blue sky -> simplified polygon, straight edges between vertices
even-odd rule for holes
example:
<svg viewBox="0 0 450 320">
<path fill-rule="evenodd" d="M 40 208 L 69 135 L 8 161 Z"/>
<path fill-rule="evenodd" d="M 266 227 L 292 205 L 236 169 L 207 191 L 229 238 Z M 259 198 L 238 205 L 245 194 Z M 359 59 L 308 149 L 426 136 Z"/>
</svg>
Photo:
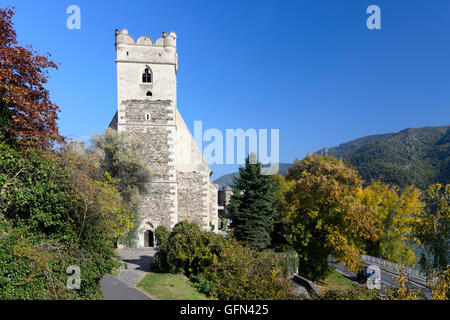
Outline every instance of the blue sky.
<svg viewBox="0 0 450 320">
<path fill-rule="evenodd" d="M 8 1 L 0 0 L 0 6 L 16 6 L 15 26 L 22 44 L 31 44 L 42 53 L 49 52 L 61 65 L 58 71 L 52 72 L 48 86 L 53 100 L 61 109 L 59 124 L 64 135 L 77 138 L 104 131 L 117 108 L 114 30 L 126 28 L 136 38 L 142 35 L 158 38 L 163 30 L 176 32 L 178 36 L 179 69 L 178 108 L 192 132 L 196 120 L 203 120 L 203 128 L 231 129 L 266 128 L 280 129 L 280 162 L 289 162 L 325 147 L 332 147 L 356 138 L 377 133 L 396 132 L 409 127 L 450 125 L 450 1 L 426 0 L 383 1 L 377 0 L 293 0 L 149 1 L 132 0 L 124 1 L 90 1 L 72 0 Z M 381 8 L 382 30 L 368 30 L 366 26 L 366 8 L 373 3 Z M 82 30 L 66 29 L 66 9 L 71 3 L 81 7 Z M 235 170 L 237 166 L 213 165 L 214 178 Z"/>
</svg>

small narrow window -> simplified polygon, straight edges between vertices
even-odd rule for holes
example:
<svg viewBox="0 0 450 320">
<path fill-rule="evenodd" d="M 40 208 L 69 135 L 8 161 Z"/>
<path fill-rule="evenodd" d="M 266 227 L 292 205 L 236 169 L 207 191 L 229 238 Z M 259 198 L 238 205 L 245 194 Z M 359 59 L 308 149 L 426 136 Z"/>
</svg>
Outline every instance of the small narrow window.
<svg viewBox="0 0 450 320">
<path fill-rule="evenodd" d="M 145 118 L 147 121 L 150 120 L 150 115 L 148 112 L 145 116 Z"/>
<path fill-rule="evenodd" d="M 142 82 L 145 83 L 152 83 L 152 75 L 149 69 L 147 68 L 146 68 L 142 76 Z"/>
</svg>

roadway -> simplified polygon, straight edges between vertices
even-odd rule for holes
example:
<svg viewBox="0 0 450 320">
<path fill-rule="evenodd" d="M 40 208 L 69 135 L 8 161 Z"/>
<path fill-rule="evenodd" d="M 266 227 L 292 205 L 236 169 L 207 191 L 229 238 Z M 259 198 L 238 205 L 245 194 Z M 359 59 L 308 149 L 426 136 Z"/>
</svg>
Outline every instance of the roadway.
<svg viewBox="0 0 450 320">
<path fill-rule="evenodd" d="M 392 287 L 397 287 L 398 285 L 395 279 L 397 275 L 384 270 L 380 269 L 380 273 L 382 286 L 391 288 Z M 337 264 L 329 263 L 334 267 L 342 274 L 351 280 L 356 281 L 356 274 L 347 270 L 345 266 L 341 264 Z M 428 300 L 431 296 L 431 292 L 429 288 L 415 282 L 409 280 L 409 284 L 415 289 L 421 289 Z"/>
</svg>

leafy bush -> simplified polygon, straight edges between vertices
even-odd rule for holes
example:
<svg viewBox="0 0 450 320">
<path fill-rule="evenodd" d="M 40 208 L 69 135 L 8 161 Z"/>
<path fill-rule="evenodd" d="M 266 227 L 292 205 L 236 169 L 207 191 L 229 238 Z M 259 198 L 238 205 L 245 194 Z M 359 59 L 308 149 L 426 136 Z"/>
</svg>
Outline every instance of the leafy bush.
<svg viewBox="0 0 450 320">
<path fill-rule="evenodd" d="M 127 247 L 128 248 L 135 248 L 137 244 L 138 234 L 138 230 L 141 223 L 141 219 L 139 213 L 139 209 L 137 206 L 133 206 L 132 209 L 134 216 L 132 223 L 133 225 L 128 232 L 126 232 L 123 236 L 119 237 L 118 241 L 117 242 Z"/>
<path fill-rule="evenodd" d="M 0 211 L 4 217 L 16 224 L 26 224 L 33 231 L 42 233 L 53 239 L 72 241 L 76 236 L 76 227 L 72 222 L 75 218 L 76 210 L 82 207 L 80 199 L 71 187 L 70 176 L 59 169 L 56 163 L 44 157 L 37 150 L 30 150 L 20 153 L 4 143 L 0 143 L 0 187 L 1 191 L 0 204 Z"/>
<path fill-rule="evenodd" d="M 158 226 L 155 230 L 155 237 L 157 241 L 157 242 L 161 247 L 161 245 L 165 245 L 170 235 L 170 232 L 163 226 Z"/>
<path fill-rule="evenodd" d="M 208 294 L 216 297 L 222 300 L 280 300 L 292 298 L 293 294 L 290 282 L 284 276 L 278 260 L 274 254 L 270 252 L 258 252 L 232 241 L 225 248 L 211 266 L 206 269 L 199 285 L 202 289 L 206 289 L 208 284 L 210 290 Z"/>
<path fill-rule="evenodd" d="M 380 300 L 380 298 L 378 290 L 374 289 L 371 290 L 364 286 L 356 284 L 353 284 L 351 289 L 335 289 L 326 291 L 319 299 L 322 300 Z"/>
<path fill-rule="evenodd" d="M 249 247 L 244 247 L 235 241 L 210 232 L 202 231 L 197 224 L 184 221 L 176 225 L 166 240 L 164 239 L 167 235 L 165 228 L 158 231 L 158 236 L 162 239 L 159 252 L 157 254 L 157 268 L 162 272 L 183 273 L 189 277 L 200 292 L 222 299 L 285 299 L 293 297 L 290 282 L 284 276 L 279 255 L 272 252 L 261 252 L 255 251 Z"/>
<path fill-rule="evenodd" d="M 289 250 L 291 251 L 284 252 L 274 253 L 282 270 L 285 277 L 290 277 L 297 273 L 298 273 L 299 262 L 299 258 L 298 253 L 294 250 Z"/>
<path fill-rule="evenodd" d="M 175 273 L 183 273 L 188 276 L 192 274 L 199 274 L 207 267 L 213 263 L 214 255 L 218 253 L 223 245 L 223 241 L 221 237 L 213 233 L 202 231 L 196 223 L 190 223 L 186 221 L 182 221 L 176 225 L 167 240 L 160 245 L 160 249 L 157 255 L 157 265 L 160 270 Z"/>
<path fill-rule="evenodd" d="M 191 279 L 193 283 L 195 288 L 200 292 L 206 294 L 210 294 L 212 289 L 214 286 L 215 282 L 206 278 L 203 274 L 199 274 L 197 275 L 191 275 Z"/>
<path fill-rule="evenodd" d="M 99 281 L 107 271 L 115 267 L 115 261 L 109 258 L 112 252 L 105 256 L 104 251 L 88 251 L 82 248 L 61 243 L 53 240 L 49 240 L 42 236 L 32 232 L 26 227 L 15 228 L 3 218 L 0 222 L 0 260 L 2 264 L 0 271 L 0 300 L 20 300 L 93 299 L 101 296 Z M 65 286 L 69 276 L 66 272 L 67 266 L 75 265 L 81 268 L 81 288 L 77 290 L 70 290 Z"/>
</svg>

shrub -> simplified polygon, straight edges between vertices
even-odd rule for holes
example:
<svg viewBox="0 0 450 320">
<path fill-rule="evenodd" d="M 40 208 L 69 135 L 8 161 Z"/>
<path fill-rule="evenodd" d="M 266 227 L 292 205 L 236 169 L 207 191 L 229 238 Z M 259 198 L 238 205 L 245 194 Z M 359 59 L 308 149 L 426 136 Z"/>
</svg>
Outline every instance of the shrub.
<svg viewBox="0 0 450 320">
<path fill-rule="evenodd" d="M 206 288 L 205 283 L 211 287 L 208 293 L 222 300 L 279 300 L 288 299 L 293 297 L 293 293 L 290 282 L 284 276 L 276 257 L 270 252 L 257 252 L 248 247 L 244 247 L 234 241 L 229 243 L 212 265 L 205 270 L 204 279 L 200 284 L 202 288 Z"/>
<path fill-rule="evenodd" d="M 47 239 L 41 235 L 31 232 L 30 228 L 24 227 L 15 228 L 3 218 L 0 222 L 0 259 L 1 263 L 0 274 L 0 300 L 27 300 L 94 299 L 100 295 L 100 288 L 99 281 L 107 271 L 114 267 L 114 261 L 100 252 L 88 251 L 82 248 L 61 243 L 57 241 Z M 77 290 L 70 290 L 65 286 L 69 276 L 66 272 L 67 266 L 75 265 L 81 268 L 81 288 Z"/>
<path fill-rule="evenodd" d="M 170 232 L 163 226 L 158 226 L 155 230 L 155 237 L 157 241 L 158 245 L 165 245 L 170 235 Z"/>
<path fill-rule="evenodd" d="M 212 289 L 214 285 L 214 281 L 207 279 L 203 274 L 199 274 L 197 275 L 191 275 L 191 279 L 193 283 L 195 288 L 200 292 L 206 294 L 210 294 Z"/>
<path fill-rule="evenodd" d="M 157 267 L 162 271 L 174 273 L 183 273 L 189 276 L 192 274 L 198 274 L 213 263 L 214 256 L 219 252 L 223 242 L 220 236 L 213 233 L 202 231 L 196 223 L 190 223 L 186 221 L 182 221 L 176 225 L 165 243 L 160 244 L 160 249 L 157 255 Z"/>
<path fill-rule="evenodd" d="M 289 250 L 291 251 L 273 253 L 277 259 L 285 277 L 290 277 L 297 273 L 298 273 L 299 262 L 299 258 L 298 253 L 294 250 Z"/>
<path fill-rule="evenodd" d="M 335 289 L 326 291 L 319 299 L 322 300 L 380 300 L 380 298 L 378 290 L 374 289 L 371 290 L 364 286 L 356 284 L 353 284 L 351 289 Z"/>
<path fill-rule="evenodd" d="M 235 241 L 210 232 L 202 231 L 197 224 L 184 221 L 176 225 L 165 242 L 166 230 L 162 229 L 157 232 L 162 239 L 159 252 L 157 254 L 157 268 L 162 272 L 182 273 L 189 276 L 197 290 L 206 294 L 222 299 L 286 299 L 293 297 L 289 280 L 285 278 L 281 267 L 280 256 L 269 251 L 265 252 L 258 252 L 248 247 L 244 247 Z"/>
</svg>

